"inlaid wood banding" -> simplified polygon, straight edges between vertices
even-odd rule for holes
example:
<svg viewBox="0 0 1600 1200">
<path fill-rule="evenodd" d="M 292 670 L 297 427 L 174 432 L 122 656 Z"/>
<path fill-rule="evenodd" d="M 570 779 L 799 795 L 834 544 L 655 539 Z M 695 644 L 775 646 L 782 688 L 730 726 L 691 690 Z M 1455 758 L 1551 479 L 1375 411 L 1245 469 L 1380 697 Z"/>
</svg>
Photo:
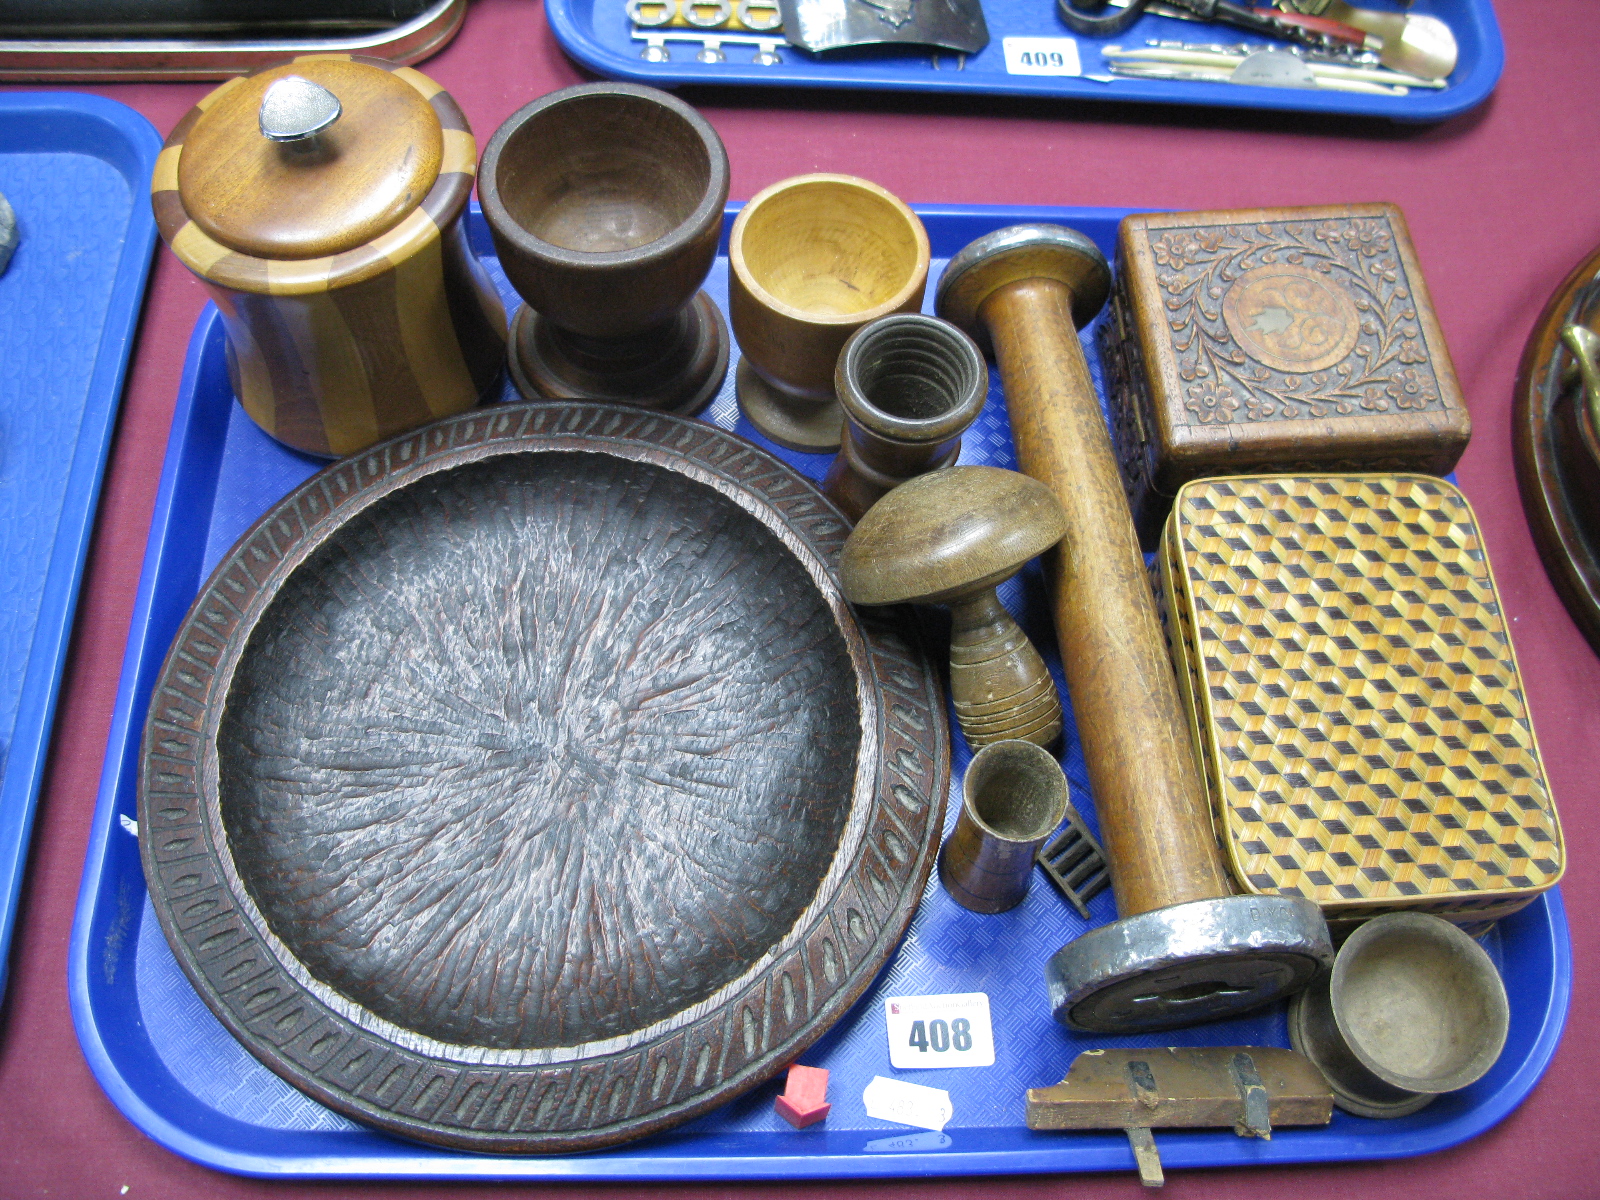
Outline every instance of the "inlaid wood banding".
<svg viewBox="0 0 1600 1200">
<path fill-rule="evenodd" d="M 306 56 L 221 86 L 179 123 L 167 140 L 152 180 L 152 203 L 162 236 L 179 259 L 202 279 L 224 317 L 233 389 L 251 418 L 276 439 L 311 454 L 339 456 L 475 404 L 496 386 L 501 374 L 506 323 L 503 305 L 458 230 L 475 179 L 476 145 L 464 116 L 449 95 L 420 73 L 384 61 L 346 55 Z M 206 115 L 231 110 L 281 75 L 322 73 L 351 99 L 354 111 L 331 128 L 347 143 L 395 141 L 392 131 L 345 123 L 398 110 L 425 124 L 427 137 L 390 147 L 401 159 L 420 158 L 416 171 L 382 177 L 381 196 L 342 198 L 353 217 L 321 239 L 302 217 L 284 213 L 283 195 L 296 178 L 292 162 L 278 163 L 269 147 L 260 187 L 280 194 L 271 203 L 252 199 L 244 218 L 208 194 L 206 180 L 232 167 L 238 154 L 216 162 L 224 148 Z M 317 167 L 322 208 L 338 208 L 340 177 Z M 184 163 L 193 136 L 212 144 L 203 164 Z M 387 103 L 362 106 L 362 87 L 388 97 Z M 368 67 L 383 72 L 381 86 L 364 86 Z M 408 194 L 423 179 L 428 185 L 420 198 Z M 205 204 L 205 212 L 191 213 L 187 204 Z M 344 184 L 361 184 L 371 169 Z"/>
</svg>

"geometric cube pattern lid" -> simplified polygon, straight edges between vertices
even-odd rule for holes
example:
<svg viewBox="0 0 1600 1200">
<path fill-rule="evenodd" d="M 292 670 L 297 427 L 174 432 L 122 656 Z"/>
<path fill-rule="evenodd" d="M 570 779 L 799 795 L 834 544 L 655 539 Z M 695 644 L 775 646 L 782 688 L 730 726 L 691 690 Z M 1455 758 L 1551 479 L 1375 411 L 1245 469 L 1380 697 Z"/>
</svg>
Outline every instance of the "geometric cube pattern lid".
<svg viewBox="0 0 1600 1200">
<path fill-rule="evenodd" d="M 1163 582 L 1176 630 L 1182 680 L 1215 806 L 1219 838 L 1244 891 L 1303 895 L 1322 903 L 1329 916 L 1364 916 L 1401 907 L 1482 920 L 1516 910 L 1558 880 L 1564 867 L 1561 837 L 1502 612 L 1474 516 L 1460 491 L 1439 477 L 1390 475 L 1261 476 L 1193 481 L 1180 490 L 1163 539 Z"/>
</svg>

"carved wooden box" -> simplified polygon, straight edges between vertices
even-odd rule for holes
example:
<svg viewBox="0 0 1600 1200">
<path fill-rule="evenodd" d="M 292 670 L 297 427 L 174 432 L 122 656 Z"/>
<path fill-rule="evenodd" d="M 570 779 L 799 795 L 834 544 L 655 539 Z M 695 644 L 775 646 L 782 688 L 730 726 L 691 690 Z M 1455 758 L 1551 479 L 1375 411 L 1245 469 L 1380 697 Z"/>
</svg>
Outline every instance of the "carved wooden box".
<svg viewBox="0 0 1600 1200">
<path fill-rule="evenodd" d="M 1504 617 L 1473 512 L 1451 483 L 1428 475 L 1239 476 L 1194 481 L 1180 489 L 1156 556 L 1162 609 L 1220 840 L 1241 891 L 1316 899 L 1331 921 L 1352 921 L 1402 909 L 1431 912 L 1462 925 L 1479 926 L 1520 909 L 1562 876 L 1563 844 Z"/>
<path fill-rule="evenodd" d="M 1391 204 L 1129 216 L 1120 225 L 1115 293 L 1100 336 L 1120 468 L 1143 545 L 1152 549 L 1178 487 L 1205 475 L 1313 470 L 1413 470 L 1443 475 L 1453 469 L 1470 436 L 1470 420 L 1401 213 Z"/>
</svg>

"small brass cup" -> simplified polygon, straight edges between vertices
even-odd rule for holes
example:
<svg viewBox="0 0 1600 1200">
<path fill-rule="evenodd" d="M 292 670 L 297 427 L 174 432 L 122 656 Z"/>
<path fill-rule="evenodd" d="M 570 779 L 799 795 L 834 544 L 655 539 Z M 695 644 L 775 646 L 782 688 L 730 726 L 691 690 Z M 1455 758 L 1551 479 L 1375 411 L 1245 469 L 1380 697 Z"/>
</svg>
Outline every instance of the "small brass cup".
<svg viewBox="0 0 1600 1200">
<path fill-rule="evenodd" d="M 1069 801 L 1069 787 L 1059 764 L 1050 753 L 1028 741 L 1012 740 L 992 743 L 973 756 L 963 781 L 963 806 L 955 828 L 941 849 L 938 862 L 941 882 L 954 901 L 975 912 L 990 914 L 1006 911 L 1021 903 L 1028 891 L 1037 849 L 1065 819 Z"/>
<path fill-rule="evenodd" d="M 924 226 L 905 204 L 876 184 L 848 175 L 812 174 L 780 181 L 757 194 L 740 212 L 730 235 L 730 317 L 742 355 L 736 378 L 739 403 L 748 420 L 773 442 L 801 452 L 828 453 L 840 448 L 843 417 L 835 397 L 834 370 L 843 345 L 859 327 L 891 313 L 917 311 L 921 306 L 931 257 Z"/>
<path fill-rule="evenodd" d="M 523 397 L 609 401 L 692 416 L 711 402 L 725 378 L 731 344 L 721 313 L 701 287 L 715 259 L 728 189 L 728 163 L 723 145 L 711 126 L 684 102 L 656 89 L 625 83 L 598 83 L 562 89 L 524 106 L 495 132 L 485 151 L 478 181 L 483 210 L 507 277 L 525 302 L 513 321 L 509 361 L 512 376 Z"/>
<path fill-rule="evenodd" d="M 981 352 L 968 336 L 950 323 L 922 314 L 892 314 L 860 328 L 846 343 L 836 366 L 836 392 L 848 422 L 842 445 L 822 488 L 847 516 L 856 521 L 882 496 L 910 478 L 954 463 L 960 453 L 961 436 L 977 417 L 987 396 L 988 370 Z"/>
<path fill-rule="evenodd" d="M 1446 920 L 1420 913 L 1391 913 L 1361 925 L 1340 947 L 1332 969 L 1291 1000 L 1288 1015 L 1291 1044 L 1324 1071 L 1340 1109 L 1366 1117 L 1400 1117 L 1417 1111 L 1443 1093 L 1462 1089 L 1483 1076 L 1498 1059 L 1508 1032 L 1509 1010 L 1505 988 L 1488 954 L 1467 934 Z"/>
</svg>

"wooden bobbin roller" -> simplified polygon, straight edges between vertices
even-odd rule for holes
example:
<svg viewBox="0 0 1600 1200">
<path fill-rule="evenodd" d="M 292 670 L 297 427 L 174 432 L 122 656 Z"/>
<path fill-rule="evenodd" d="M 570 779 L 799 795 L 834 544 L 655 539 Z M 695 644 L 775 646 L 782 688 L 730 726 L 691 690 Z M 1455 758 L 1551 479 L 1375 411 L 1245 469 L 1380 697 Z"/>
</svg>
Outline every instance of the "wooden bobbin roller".
<svg viewBox="0 0 1600 1200">
<path fill-rule="evenodd" d="M 1231 896 L 1136 537 L 1106 427 L 1076 331 L 1098 314 L 1108 295 L 1111 270 L 1092 241 L 1068 228 L 1041 224 L 1008 227 L 974 241 L 951 260 L 939 285 L 936 310 L 993 352 L 998 360 L 1020 466 L 1051 489 L 1067 514 L 1066 535 L 1051 577 L 1053 616 L 1121 918 L 1069 942 L 1047 965 L 1052 1007 L 1057 1019 L 1076 1030 L 1122 1032 L 1171 1027 L 1232 1015 L 1300 990 L 1333 959 L 1329 935 L 1317 904 L 1296 896 Z"/>
</svg>

